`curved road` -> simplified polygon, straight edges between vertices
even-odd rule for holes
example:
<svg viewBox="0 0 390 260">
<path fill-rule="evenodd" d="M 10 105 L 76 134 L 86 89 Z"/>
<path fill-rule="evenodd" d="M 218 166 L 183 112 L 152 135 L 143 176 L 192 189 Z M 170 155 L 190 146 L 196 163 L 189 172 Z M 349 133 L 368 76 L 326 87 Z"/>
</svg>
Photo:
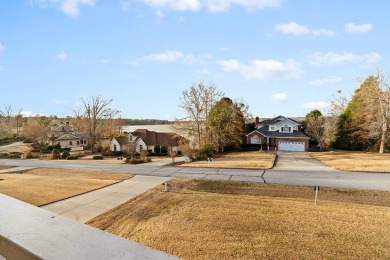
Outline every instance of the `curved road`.
<svg viewBox="0 0 390 260">
<path fill-rule="evenodd" d="M 276 165 L 273 169 L 264 171 L 263 170 L 233 169 L 199 168 L 162 166 L 162 163 L 156 162 L 145 164 L 136 165 L 120 164 L 107 164 L 71 161 L 18 160 L 1 159 L 0 164 L 27 167 L 35 167 L 58 168 L 71 169 L 94 170 L 121 173 L 130 173 L 140 175 L 159 176 L 177 178 L 243 181 L 305 186 L 313 186 L 317 185 L 325 187 L 364 189 L 390 191 L 390 174 L 380 173 L 360 173 L 344 172 L 335 170 L 312 158 L 307 153 L 283 152 L 278 152 L 278 159 Z M 168 159 L 165 163 L 169 163 Z"/>
</svg>

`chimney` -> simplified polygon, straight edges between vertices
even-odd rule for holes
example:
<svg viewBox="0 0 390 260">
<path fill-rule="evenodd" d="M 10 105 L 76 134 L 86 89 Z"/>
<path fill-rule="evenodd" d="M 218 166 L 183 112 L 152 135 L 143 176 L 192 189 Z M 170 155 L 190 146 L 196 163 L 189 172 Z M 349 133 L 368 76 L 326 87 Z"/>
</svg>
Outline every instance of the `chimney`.
<svg viewBox="0 0 390 260">
<path fill-rule="evenodd" d="M 257 125 L 259 122 L 259 117 L 256 117 L 255 122 Z"/>
</svg>

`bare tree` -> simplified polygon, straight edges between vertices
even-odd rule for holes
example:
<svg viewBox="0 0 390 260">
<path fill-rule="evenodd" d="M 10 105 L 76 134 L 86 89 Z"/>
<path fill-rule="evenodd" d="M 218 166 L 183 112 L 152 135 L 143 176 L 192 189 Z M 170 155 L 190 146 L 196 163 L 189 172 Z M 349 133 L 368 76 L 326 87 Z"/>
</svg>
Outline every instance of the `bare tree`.
<svg viewBox="0 0 390 260">
<path fill-rule="evenodd" d="M 91 152 L 95 154 L 95 145 L 100 136 L 104 131 L 104 129 L 101 130 L 103 122 L 103 120 L 113 118 L 119 115 L 119 110 L 115 110 L 108 107 L 112 103 L 113 99 L 106 100 L 102 99 L 98 96 L 96 97 L 92 96 L 91 103 L 83 99 L 82 100 L 84 107 L 84 112 L 81 116 L 84 118 L 87 125 L 87 131 L 89 136 L 91 148 Z"/>
<path fill-rule="evenodd" d="M 187 134 L 191 136 L 195 136 L 196 141 L 199 148 L 201 148 L 205 142 L 209 141 L 208 130 L 206 127 L 208 120 L 208 116 L 211 109 L 214 105 L 217 100 L 222 97 L 223 93 L 217 89 L 215 85 L 211 83 L 207 86 L 202 82 L 196 83 L 198 84 L 193 83 L 188 90 L 183 90 L 180 98 L 180 102 L 179 106 L 185 111 L 186 117 L 180 120 L 176 120 L 177 125 L 179 129 L 183 131 Z"/>
<path fill-rule="evenodd" d="M 378 69 L 376 79 L 377 89 L 376 87 L 377 92 L 375 97 L 380 106 L 380 124 L 381 128 L 380 139 L 380 144 L 379 153 L 383 153 L 386 141 L 388 136 L 388 132 L 390 125 L 390 91 L 389 76 L 385 77 L 382 72 L 382 71 Z"/>
<path fill-rule="evenodd" d="M 36 144 L 40 147 L 44 146 L 48 141 L 48 131 L 47 127 L 43 124 L 39 123 L 38 120 L 29 120 L 28 124 L 26 125 L 21 133 L 21 136 L 26 139 Z"/>
<path fill-rule="evenodd" d="M 16 134 L 19 134 L 22 121 L 22 113 L 21 115 L 22 110 L 20 107 L 15 115 L 13 112 L 13 109 L 11 105 L 4 105 L 4 109 L 0 110 L 0 116 L 4 118 L 5 119 L 5 123 L 7 126 L 7 135 L 12 137 L 13 129 L 15 126 Z"/>
</svg>

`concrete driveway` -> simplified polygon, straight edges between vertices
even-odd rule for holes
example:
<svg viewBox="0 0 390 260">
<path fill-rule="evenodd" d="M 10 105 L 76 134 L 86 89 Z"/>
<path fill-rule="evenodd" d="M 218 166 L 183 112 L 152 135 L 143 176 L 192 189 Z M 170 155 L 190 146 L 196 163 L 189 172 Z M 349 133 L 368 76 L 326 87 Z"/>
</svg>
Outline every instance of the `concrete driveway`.
<svg viewBox="0 0 390 260">
<path fill-rule="evenodd" d="M 301 152 L 284 152 L 278 151 L 278 156 L 276 164 L 273 170 L 278 171 L 299 171 L 304 172 L 309 171 L 314 172 L 312 171 L 319 172 L 340 172 L 326 165 L 320 161 L 310 156 L 309 153 Z"/>
</svg>

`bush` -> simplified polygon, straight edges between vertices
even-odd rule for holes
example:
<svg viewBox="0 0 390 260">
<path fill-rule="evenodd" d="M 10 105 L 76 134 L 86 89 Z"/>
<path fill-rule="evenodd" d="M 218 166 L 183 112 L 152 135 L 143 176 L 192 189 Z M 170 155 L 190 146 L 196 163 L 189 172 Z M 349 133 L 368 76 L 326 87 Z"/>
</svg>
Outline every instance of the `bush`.
<svg viewBox="0 0 390 260">
<path fill-rule="evenodd" d="M 93 155 L 93 160 L 102 160 L 105 158 L 103 156 L 99 155 L 95 155 L 94 157 Z"/>
<path fill-rule="evenodd" d="M 70 156 L 66 157 L 66 160 L 76 160 L 80 157 L 76 156 Z"/>
<path fill-rule="evenodd" d="M 65 159 L 70 156 L 70 152 L 68 150 L 64 150 L 64 152 L 62 154 L 61 158 L 64 159 Z"/>
<path fill-rule="evenodd" d="M 60 157 L 60 153 L 58 149 L 56 148 L 54 148 L 51 153 L 51 160 L 59 159 Z"/>
<path fill-rule="evenodd" d="M 10 154 L 6 157 L 9 159 L 17 159 L 21 158 L 20 154 Z"/>
<path fill-rule="evenodd" d="M 139 157 L 133 157 L 131 158 L 126 158 L 126 163 L 133 164 L 139 164 L 149 162 L 153 161 L 151 159 L 151 158 L 148 157 L 144 159 L 142 159 Z"/>
<path fill-rule="evenodd" d="M 213 149 L 210 144 L 207 144 L 203 146 L 202 149 L 199 150 L 195 155 L 196 159 L 204 159 L 208 157 L 212 157 L 214 153 Z"/>
<path fill-rule="evenodd" d="M 7 158 L 9 154 L 7 153 L 0 153 L 0 158 Z"/>
</svg>

